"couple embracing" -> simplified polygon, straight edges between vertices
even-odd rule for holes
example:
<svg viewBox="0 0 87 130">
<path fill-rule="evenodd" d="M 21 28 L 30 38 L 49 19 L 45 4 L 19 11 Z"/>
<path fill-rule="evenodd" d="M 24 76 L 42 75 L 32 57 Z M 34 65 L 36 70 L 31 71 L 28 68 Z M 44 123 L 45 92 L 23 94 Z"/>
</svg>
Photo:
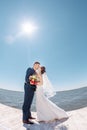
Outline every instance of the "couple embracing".
<svg viewBox="0 0 87 130">
<path fill-rule="evenodd" d="M 46 68 L 43 66 L 41 67 L 39 62 L 35 62 L 33 65 L 33 68 L 28 68 L 26 72 L 24 88 L 25 93 L 24 96 L 24 101 L 22 109 L 23 109 L 23 123 L 30 124 L 34 124 L 34 122 L 30 120 L 34 119 L 36 118 L 32 117 L 31 112 L 30 110 L 34 95 L 34 94 L 36 90 L 36 103 L 37 117 L 37 121 L 42 122 L 40 121 L 48 122 L 53 121 L 57 119 L 60 120 L 64 118 L 68 118 L 68 116 L 66 112 L 62 109 L 60 108 L 48 99 L 50 98 L 48 97 L 51 97 L 55 95 L 55 92 L 52 85 L 51 84 L 51 83 L 48 78 L 46 74 Z"/>
</svg>

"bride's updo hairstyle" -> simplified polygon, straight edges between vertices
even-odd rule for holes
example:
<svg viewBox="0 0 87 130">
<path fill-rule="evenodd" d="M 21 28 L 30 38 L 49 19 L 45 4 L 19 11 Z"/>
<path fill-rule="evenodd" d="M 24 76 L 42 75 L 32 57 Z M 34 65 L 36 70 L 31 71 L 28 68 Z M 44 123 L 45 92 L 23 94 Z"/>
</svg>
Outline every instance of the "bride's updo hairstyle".
<svg viewBox="0 0 87 130">
<path fill-rule="evenodd" d="M 41 68 L 41 74 L 44 74 L 46 71 L 46 69 L 43 65 Z"/>
</svg>

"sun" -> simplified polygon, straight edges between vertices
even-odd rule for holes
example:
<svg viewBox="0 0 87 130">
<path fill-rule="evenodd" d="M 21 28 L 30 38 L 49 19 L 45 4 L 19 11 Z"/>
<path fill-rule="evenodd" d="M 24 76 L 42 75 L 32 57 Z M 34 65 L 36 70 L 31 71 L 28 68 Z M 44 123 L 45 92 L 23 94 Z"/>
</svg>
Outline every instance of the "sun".
<svg viewBox="0 0 87 130">
<path fill-rule="evenodd" d="M 37 30 L 37 28 L 34 24 L 27 22 L 26 22 L 22 24 L 21 27 L 23 33 L 26 34 L 31 34 Z"/>
</svg>

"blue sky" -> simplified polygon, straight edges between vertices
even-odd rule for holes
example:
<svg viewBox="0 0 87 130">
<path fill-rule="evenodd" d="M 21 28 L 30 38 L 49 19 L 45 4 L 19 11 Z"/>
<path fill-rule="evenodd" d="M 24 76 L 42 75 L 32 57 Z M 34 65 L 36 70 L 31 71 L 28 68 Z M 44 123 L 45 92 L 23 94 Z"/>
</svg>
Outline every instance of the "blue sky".
<svg viewBox="0 0 87 130">
<path fill-rule="evenodd" d="M 53 85 L 56 90 L 61 90 L 72 89 L 85 86 L 87 85 L 87 1 L 85 0 L 29 0 L 13 0 L 15 1 L 9 0 L 7 1 L 5 0 L 1 1 L 0 2 L 0 88 L 2 88 L 14 90 L 18 91 L 19 90 L 23 90 L 24 79 L 26 70 L 28 67 L 33 65 L 34 61 L 39 61 L 42 65 L 46 66 L 47 73 Z M 32 23 L 37 26 L 37 30 L 31 34 L 27 34 L 19 35 L 21 31 L 21 24 L 25 23 L 26 22 Z"/>
</svg>

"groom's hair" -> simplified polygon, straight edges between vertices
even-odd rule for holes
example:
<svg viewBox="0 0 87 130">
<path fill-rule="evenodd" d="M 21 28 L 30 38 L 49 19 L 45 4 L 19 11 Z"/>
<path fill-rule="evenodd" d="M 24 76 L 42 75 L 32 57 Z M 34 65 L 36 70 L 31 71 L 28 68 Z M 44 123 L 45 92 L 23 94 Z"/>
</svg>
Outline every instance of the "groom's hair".
<svg viewBox="0 0 87 130">
<path fill-rule="evenodd" d="M 40 63 L 36 61 L 35 63 L 34 61 L 34 65 L 37 64 L 41 65 L 40 64 Z"/>
</svg>

